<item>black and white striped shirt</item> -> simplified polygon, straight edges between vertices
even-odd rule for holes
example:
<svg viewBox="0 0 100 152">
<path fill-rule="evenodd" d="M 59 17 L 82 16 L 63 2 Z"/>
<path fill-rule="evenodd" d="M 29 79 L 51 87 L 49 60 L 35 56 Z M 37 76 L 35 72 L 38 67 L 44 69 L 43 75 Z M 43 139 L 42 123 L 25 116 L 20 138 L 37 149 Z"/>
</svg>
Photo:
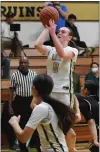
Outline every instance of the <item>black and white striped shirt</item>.
<svg viewBox="0 0 100 152">
<path fill-rule="evenodd" d="M 37 73 L 29 69 L 29 71 L 27 75 L 23 75 L 19 70 L 13 73 L 10 80 L 10 88 L 15 88 L 15 92 L 17 96 L 18 95 L 24 97 L 28 97 L 32 95 L 32 89 L 33 81 L 35 77 L 37 74 Z"/>
</svg>

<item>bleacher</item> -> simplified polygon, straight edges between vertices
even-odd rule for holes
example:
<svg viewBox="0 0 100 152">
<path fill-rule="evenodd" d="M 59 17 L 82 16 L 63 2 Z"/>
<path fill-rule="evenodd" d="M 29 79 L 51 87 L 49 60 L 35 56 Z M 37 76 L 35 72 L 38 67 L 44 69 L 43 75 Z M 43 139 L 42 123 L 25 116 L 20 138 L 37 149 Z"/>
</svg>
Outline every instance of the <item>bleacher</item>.
<svg viewBox="0 0 100 152">
<path fill-rule="evenodd" d="M 46 73 L 46 64 L 47 58 L 46 54 L 45 56 L 41 55 L 36 49 L 33 48 L 33 49 L 26 48 L 28 49 L 23 49 L 27 57 L 28 55 L 29 61 L 29 67 L 33 70 L 35 70 L 38 74 L 42 73 Z M 76 64 L 75 72 L 79 73 L 80 75 L 81 84 L 83 87 L 85 75 L 89 72 L 90 68 L 90 64 L 94 61 L 99 62 L 99 48 L 96 48 L 96 51 L 90 56 L 92 57 L 78 57 Z M 91 140 L 91 136 L 87 125 L 83 117 L 81 123 L 76 124 L 74 127 L 77 137 L 77 141 L 89 141 Z M 9 80 L 3 79 L 1 81 L 1 95 L 2 107 L 4 103 L 5 102 L 8 100 L 9 96 Z M 19 62 L 19 58 L 11 58 L 10 73 L 11 75 L 17 69 Z M 6 135 L 2 134 L 2 145 L 8 144 L 7 143 L 7 139 L 6 141 L 5 136 Z M 10 51 L 11 50 L 5 50 L 9 55 Z"/>
</svg>

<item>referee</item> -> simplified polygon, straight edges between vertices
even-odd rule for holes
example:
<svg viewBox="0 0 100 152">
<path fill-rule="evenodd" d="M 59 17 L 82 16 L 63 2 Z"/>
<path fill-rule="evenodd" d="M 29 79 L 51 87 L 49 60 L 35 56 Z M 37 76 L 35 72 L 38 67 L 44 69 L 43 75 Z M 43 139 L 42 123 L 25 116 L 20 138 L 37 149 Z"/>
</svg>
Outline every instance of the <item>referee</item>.
<svg viewBox="0 0 100 152">
<path fill-rule="evenodd" d="M 10 89 L 9 106 L 9 114 L 12 115 L 14 113 L 16 116 L 21 115 L 20 125 L 23 129 L 24 128 L 31 114 L 32 110 L 30 107 L 30 105 L 32 101 L 33 98 L 32 93 L 32 87 L 33 81 L 35 77 L 37 74 L 30 69 L 28 69 L 29 62 L 27 57 L 21 57 L 19 61 L 19 66 L 17 71 L 12 74 L 10 81 Z M 39 138 L 36 131 L 34 138 L 32 136 L 30 143 L 33 139 L 33 143 L 35 144 L 35 148 L 37 148 L 38 152 L 40 151 L 40 145 Z M 28 152 L 28 148 L 26 147 L 26 143 L 23 143 L 19 142 L 19 145 L 21 152 Z M 14 97 L 15 95 L 15 99 Z"/>
</svg>

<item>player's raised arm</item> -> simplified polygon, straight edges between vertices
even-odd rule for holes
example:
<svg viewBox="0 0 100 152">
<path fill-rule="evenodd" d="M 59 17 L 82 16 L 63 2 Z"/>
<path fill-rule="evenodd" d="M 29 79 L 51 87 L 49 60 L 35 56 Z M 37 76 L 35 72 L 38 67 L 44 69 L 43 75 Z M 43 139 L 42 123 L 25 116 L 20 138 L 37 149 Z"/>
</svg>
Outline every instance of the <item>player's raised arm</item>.
<svg viewBox="0 0 100 152">
<path fill-rule="evenodd" d="M 46 26 L 47 24 L 49 27 L 49 21 L 50 19 L 54 19 L 55 20 L 55 24 L 58 20 L 59 16 L 58 12 L 55 8 L 48 6 L 46 7 L 45 7 L 41 10 L 40 15 L 40 20 L 45 27 L 42 33 L 38 38 L 35 43 L 34 46 L 38 51 L 44 55 L 45 55 L 47 51 L 47 47 L 44 45 L 43 44 L 45 41 L 49 33 L 48 27 L 47 29 Z"/>
<path fill-rule="evenodd" d="M 48 35 L 48 29 L 46 28 L 45 27 L 43 31 L 36 41 L 34 45 L 34 46 L 41 54 L 45 55 L 47 51 L 46 46 L 42 44 L 45 42 L 46 38 Z"/>
</svg>

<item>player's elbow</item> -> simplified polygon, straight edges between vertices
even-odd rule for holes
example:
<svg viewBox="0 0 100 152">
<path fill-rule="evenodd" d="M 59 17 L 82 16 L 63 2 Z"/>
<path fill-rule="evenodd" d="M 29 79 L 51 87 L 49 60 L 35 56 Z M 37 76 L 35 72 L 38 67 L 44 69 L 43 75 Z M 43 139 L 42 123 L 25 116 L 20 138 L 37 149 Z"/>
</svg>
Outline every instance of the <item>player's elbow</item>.
<svg viewBox="0 0 100 152">
<path fill-rule="evenodd" d="M 44 51 L 42 47 L 43 47 L 42 44 L 36 43 L 34 45 L 35 49 L 41 53 L 43 55 L 47 54 L 46 53 L 46 51 Z"/>
<path fill-rule="evenodd" d="M 34 45 L 35 48 L 38 49 L 40 45 L 40 44 L 36 42 Z"/>
<path fill-rule="evenodd" d="M 20 139 L 21 144 L 22 143 L 26 143 L 26 140 L 24 139 Z"/>
<path fill-rule="evenodd" d="M 26 137 L 21 136 L 19 139 L 21 143 L 25 143 L 29 140 L 25 138 Z"/>
<path fill-rule="evenodd" d="M 35 49 L 39 51 L 40 51 L 41 45 L 41 44 L 36 42 L 34 45 Z"/>
<path fill-rule="evenodd" d="M 59 54 L 60 59 L 61 58 L 64 58 L 64 55 L 63 54 Z"/>
<path fill-rule="evenodd" d="M 64 53 L 60 52 L 62 53 L 58 53 L 58 55 L 60 58 L 64 58 Z"/>
</svg>

